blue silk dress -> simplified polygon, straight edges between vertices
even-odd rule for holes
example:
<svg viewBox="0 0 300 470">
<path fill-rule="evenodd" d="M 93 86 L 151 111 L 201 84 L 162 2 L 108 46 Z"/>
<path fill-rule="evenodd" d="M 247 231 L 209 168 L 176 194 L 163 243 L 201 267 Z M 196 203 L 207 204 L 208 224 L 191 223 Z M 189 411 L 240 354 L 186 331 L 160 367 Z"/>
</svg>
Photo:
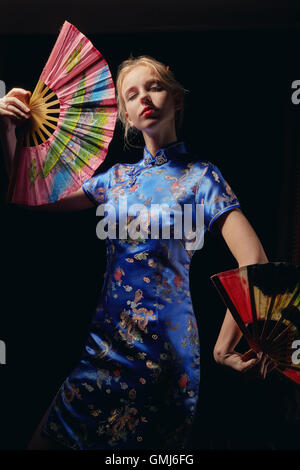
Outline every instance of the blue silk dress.
<svg viewBox="0 0 300 470">
<path fill-rule="evenodd" d="M 68 448 L 84 450 L 112 449 L 185 449 L 196 413 L 200 378 L 200 362 L 198 330 L 191 299 L 189 284 L 189 269 L 194 250 L 186 249 L 184 236 L 180 239 L 148 238 L 141 236 L 137 239 L 127 238 L 107 238 L 107 266 L 102 290 L 80 361 L 60 387 L 49 409 L 42 428 L 42 434 Z M 220 215 L 240 206 L 237 198 L 217 167 L 210 162 L 190 159 L 184 143 L 177 141 L 161 149 L 153 157 L 145 146 L 142 160 L 134 164 L 117 163 L 105 173 L 95 175 L 83 184 L 83 190 L 96 206 L 106 202 L 116 207 L 120 196 L 127 196 L 127 204 L 141 203 L 145 205 L 166 203 L 171 207 L 175 204 L 204 205 L 204 230 L 214 230 L 214 224 Z M 120 212 L 115 223 L 117 227 L 120 219 Z"/>
</svg>

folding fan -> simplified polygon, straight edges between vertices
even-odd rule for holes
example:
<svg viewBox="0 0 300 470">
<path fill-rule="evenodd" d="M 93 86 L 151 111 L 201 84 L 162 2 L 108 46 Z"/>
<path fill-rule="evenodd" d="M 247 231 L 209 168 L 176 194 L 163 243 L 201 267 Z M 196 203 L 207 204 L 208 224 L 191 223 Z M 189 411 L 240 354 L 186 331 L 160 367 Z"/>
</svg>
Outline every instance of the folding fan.
<svg viewBox="0 0 300 470">
<path fill-rule="evenodd" d="M 276 364 L 276 370 L 296 383 L 300 386 L 300 266 L 282 262 L 255 264 L 223 272 L 213 275 L 211 279 L 251 348 L 244 356 L 244 360 L 250 358 L 252 352 L 264 351 Z"/>
<path fill-rule="evenodd" d="M 92 176 L 95 171 L 105 159 L 109 144 L 113 136 L 117 112 L 114 85 L 108 65 L 101 54 L 86 37 L 71 24 L 65 21 L 48 60 L 27 105 L 31 111 L 31 117 L 22 130 L 21 137 L 19 138 L 7 195 L 8 201 L 19 204 L 38 205 L 56 201 L 77 190 L 85 180 Z"/>
</svg>

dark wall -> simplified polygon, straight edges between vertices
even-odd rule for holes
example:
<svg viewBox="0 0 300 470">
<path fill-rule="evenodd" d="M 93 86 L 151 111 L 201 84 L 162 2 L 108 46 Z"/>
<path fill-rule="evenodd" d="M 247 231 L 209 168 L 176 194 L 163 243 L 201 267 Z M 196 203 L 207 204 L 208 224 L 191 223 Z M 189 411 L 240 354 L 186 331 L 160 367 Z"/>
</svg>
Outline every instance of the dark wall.
<svg viewBox="0 0 300 470">
<path fill-rule="evenodd" d="M 189 92 L 186 102 L 185 119 L 182 137 L 190 150 L 197 153 L 200 159 L 209 160 L 217 164 L 239 198 L 243 210 L 261 239 L 270 261 L 279 260 L 280 195 L 282 190 L 282 176 L 285 168 L 286 110 L 290 108 L 291 82 L 300 78 L 295 62 L 299 56 L 300 31 L 268 29 L 264 30 L 217 31 L 89 35 L 94 44 L 102 53 L 108 62 L 114 77 L 119 63 L 130 55 L 148 54 L 166 63 Z M 101 287 L 105 265 L 105 246 L 95 235 L 96 218 L 94 209 L 74 214 L 49 214 L 32 212 L 5 205 L 4 199 L 7 182 L 3 161 L 0 162 L 2 262 L 0 337 L 7 344 L 7 364 L 0 367 L 1 390 L 0 395 L 0 448 L 24 448 L 63 380 L 77 363 Z M 208 235 L 204 247 L 193 259 L 191 275 L 191 289 L 200 332 L 202 381 L 200 391 L 199 416 L 195 424 L 194 446 L 201 448 L 229 448 L 268 446 L 268 441 L 280 448 L 288 446 L 291 441 L 284 418 L 285 400 L 289 400 L 290 388 L 279 381 L 276 387 L 268 379 L 264 384 L 256 381 L 248 383 L 239 375 L 217 366 L 213 361 L 212 352 L 225 310 L 209 279 L 211 274 L 237 266 L 221 238 Z M 1 36 L 0 79 L 5 81 L 8 89 L 14 86 L 33 89 L 55 41 L 55 36 L 12 36 Z M 127 154 L 123 149 L 122 132 L 118 127 L 105 163 L 107 167 L 119 161 L 137 161 L 141 154 Z"/>
</svg>

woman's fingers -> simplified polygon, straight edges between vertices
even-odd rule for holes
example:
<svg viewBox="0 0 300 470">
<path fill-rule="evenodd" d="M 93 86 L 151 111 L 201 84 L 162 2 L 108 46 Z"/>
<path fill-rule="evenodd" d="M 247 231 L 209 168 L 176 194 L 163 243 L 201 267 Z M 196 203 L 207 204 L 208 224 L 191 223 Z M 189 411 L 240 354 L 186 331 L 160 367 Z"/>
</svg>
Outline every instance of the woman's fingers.
<svg viewBox="0 0 300 470">
<path fill-rule="evenodd" d="M 14 88 L 8 92 L 4 97 L 0 99 L 0 115 L 4 116 L 8 116 L 16 118 L 17 120 L 24 119 L 28 119 L 30 116 L 30 108 L 23 102 L 30 98 L 32 92 L 17 88 Z"/>
<path fill-rule="evenodd" d="M 26 120 L 31 116 L 29 114 L 28 116 L 19 111 L 15 111 L 17 110 L 14 108 L 8 108 L 4 109 L 0 107 L 0 115 L 3 117 L 7 117 L 16 119 L 17 121 Z"/>
<path fill-rule="evenodd" d="M 266 362 L 268 358 L 266 355 L 262 355 L 261 359 L 260 360 L 260 374 L 264 379 L 266 375 Z"/>
<path fill-rule="evenodd" d="M 241 369 L 240 367 L 241 372 L 245 372 L 252 368 L 258 363 L 258 359 L 254 358 L 252 360 L 246 361 L 241 364 Z"/>
<path fill-rule="evenodd" d="M 14 96 L 19 94 L 20 95 L 24 95 L 24 96 L 29 94 L 30 96 L 31 94 L 32 93 L 28 90 L 27 90 L 20 88 L 12 88 L 7 94 L 6 96 Z"/>
<path fill-rule="evenodd" d="M 259 371 L 262 378 L 265 379 L 268 373 L 270 373 L 277 365 L 276 361 L 272 360 L 267 354 L 263 353 L 260 355 L 259 364 Z"/>
<path fill-rule="evenodd" d="M 15 97 L 5 97 L 0 100 L 0 116 L 2 120 L 6 118 L 10 119 L 12 124 L 17 125 L 27 121 L 31 117 L 29 108 L 23 103 Z"/>
<path fill-rule="evenodd" d="M 7 110 L 13 113 L 21 118 L 27 119 L 30 118 L 30 114 L 29 113 L 25 114 L 24 112 L 20 110 L 15 106 L 11 104 L 7 106 Z"/>
<path fill-rule="evenodd" d="M 6 96 L 5 99 L 5 103 L 10 106 L 13 105 L 15 106 L 26 113 L 26 112 L 30 112 L 30 108 L 16 96 L 9 96 L 11 97 Z"/>
<path fill-rule="evenodd" d="M 265 380 L 267 373 L 271 372 L 278 364 L 273 360 L 266 354 L 261 351 L 256 353 L 256 357 L 248 360 L 244 362 L 242 355 L 234 351 L 229 353 L 225 354 L 222 363 L 238 371 L 243 373 L 251 370 L 252 369 L 256 376 L 260 376 Z"/>
<path fill-rule="evenodd" d="M 8 110 L 7 110 L 5 114 L 5 116 L 3 113 L 3 118 L 8 117 L 16 117 L 16 115 L 12 112 Z M 1 115 L 1 111 L 0 113 Z"/>
<path fill-rule="evenodd" d="M 260 376 L 264 379 L 266 378 L 267 374 L 271 372 L 277 365 L 275 361 L 273 360 L 266 354 L 261 351 L 260 350 L 257 354 L 257 358 L 244 362 L 244 363 L 241 369 L 242 372 L 245 372 L 253 368 L 257 370 Z"/>
<path fill-rule="evenodd" d="M 243 361 L 241 356 L 239 353 L 233 352 L 235 353 L 228 354 L 225 359 L 223 363 L 226 365 L 231 367 L 236 370 L 240 372 L 245 372 L 254 366 L 258 361 L 258 359 L 256 358 L 249 359 L 248 361 Z"/>
<path fill-rule="evenodd" d="M 8 92 L 5 96 L 4 98 L 11 100 L 13 100 L 15 99 L 20 103 L 26 108 L 28 109 L 26 105 L 26 102 L 28 102 L 31 96 L 31 92 L 30 91 L 18 88 L 14 88 Z M 24 102 L 25 100 L 25 104 Z"/>
<path fill-rule="evenodd" d="M 15 97 L 4 97 L 4 105 L 5 109 L 12 111 L 18 114 L 23 117 L 27 117 L 28 113 L 30 112 L 30 108 L 27 107 L 22 101 Z"/>
<path fill-rule="evenodd" d="M 268 363 L 266 365 L 266 374 L 269 373 L 277 367 L 277 363 L 273 360 L 269 359 Z"/>
<path fill-rule="evenodd" d="M 15 117 L 17 118 L 21 118 L 28 119 L 30 116 L 30 114 L 26 114 L 21 110 L 13 104 L 7 104 L 5 110 L 6 108 L 6 114 L 10 113 L 11 114 Z"/>
</svg>

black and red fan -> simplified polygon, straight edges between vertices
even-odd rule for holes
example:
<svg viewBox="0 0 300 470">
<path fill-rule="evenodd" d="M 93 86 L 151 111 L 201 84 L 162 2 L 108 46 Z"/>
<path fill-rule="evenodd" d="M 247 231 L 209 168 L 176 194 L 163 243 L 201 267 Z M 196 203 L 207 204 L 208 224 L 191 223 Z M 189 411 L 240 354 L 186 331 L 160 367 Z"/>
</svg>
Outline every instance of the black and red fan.
<svg viewBox="0 0 300 470">
<path fill-rule="evenodd" d="M 219 273 L 210 277 L 243 334 L 251 349 L 244 355 L 245 359 L 251 357 L 251 351 L 257 352 L 262 351 L 276 362 L 276 370 L 300 386 L 300 266 L 282 262 L 271 262 L 264 264 L 254 264 Z"/>
</svg>

